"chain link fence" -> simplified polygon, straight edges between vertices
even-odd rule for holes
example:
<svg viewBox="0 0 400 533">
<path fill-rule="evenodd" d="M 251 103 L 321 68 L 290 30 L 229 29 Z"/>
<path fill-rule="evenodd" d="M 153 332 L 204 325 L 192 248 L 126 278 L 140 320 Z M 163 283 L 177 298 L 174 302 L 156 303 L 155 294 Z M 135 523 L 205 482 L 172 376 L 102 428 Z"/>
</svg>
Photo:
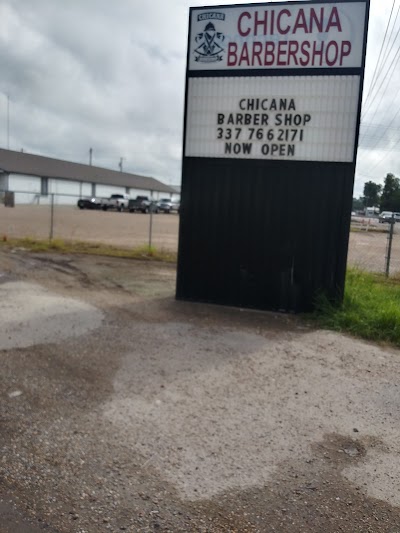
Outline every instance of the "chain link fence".
<svg viewBox="0 0 400 533">
<path fill-rule="evenodd" d="M 124 248 L 131 248 L 153 246 L 160 250 L 177 252 L 178 238 L 179 216 L 175 213 L 167 214 L 117 212 L 117 210 L 80 209 L 76 206 L 80 196 L 61 194 L 49 194 L 45 196 L 23 191 L 15 191 L 17 199 L 20 192 L 24 194 L 25 202 L 20 204 L 16 202 L 13 193 L 0 191 L 0 236 L 2 240 L 13 238 L 31 238 L 51 241 L 57 239 L 111 245 Z M 348 258 L 348 264 L 367 271 L 400 277 L 400 223 L 379 223 L 378 217 L 352 217 Z"/>
<path fill-rule="evenodd" d="M 348 264 L 367 271 L 384 274 L 393 277 L 400 277 L 400 223 L 390 222 L 380 223 L 378 217 L 352 217 L 348 258 Z"/>
<path fill-rule="evenodd" d="M 16 195 L 23 193 L 28 202 L 21 204 L 14 201 L 11 194 L 0 191 L 0 239 L 5 240 L 15 238 L 27 238 L 53 241 L 57 239 L 67 241 L 84 242 L 110 245 L 123 248 L 151 247 L 172 252 L 177 252 L 179 216 L 174 212 L 168 213 L 131 213 L 127 210 L 108 209 L 104 211 L 100 209 L 79 209 L 76 204 L 81 197 L 67 194 L 49 194 L 44 196 L 24 191 L 16 191 Z"/>
</svg>

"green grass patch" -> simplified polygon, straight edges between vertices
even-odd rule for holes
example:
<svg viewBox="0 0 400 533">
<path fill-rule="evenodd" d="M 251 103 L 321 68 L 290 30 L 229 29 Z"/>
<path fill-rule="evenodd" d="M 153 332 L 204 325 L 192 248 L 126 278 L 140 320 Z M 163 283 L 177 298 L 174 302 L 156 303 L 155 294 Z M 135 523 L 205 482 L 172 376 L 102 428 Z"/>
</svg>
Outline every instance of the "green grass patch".
<svg viewBox="0 0 400 533">
<path fill-rule="evenodd" d="M 317 300 L 317 307 L 313 316 L 321 326 L 338 331 L 347 332 L 365 339 L 381 342 L 387 342 L 400 347 L 400 284 L 398 279 L 387 279 L 380 275 L 376 275 L 350 268 L 347 273 L 345 292 L 343 305 L 339 307 L 331 304 L 326 297 L 320 296 Z"/>
<path fill-rule="evenodd" d="M 45 240 L 26 238 L 16 239 L 8 238 L 0 241 L 0 248 L 16 249 L 17 248 L 31 251 L 32 252 L 50 252 L 54 251 L 59 253 L 78 254 L 86 254 L 137 259 L 169 262 L 173 263 L 177 261 L 177 253 L 143 245 L 132 248 L 122 248 L 105 244 L 76 241 L 65 241 L 61 239 Z"/>
</svg>

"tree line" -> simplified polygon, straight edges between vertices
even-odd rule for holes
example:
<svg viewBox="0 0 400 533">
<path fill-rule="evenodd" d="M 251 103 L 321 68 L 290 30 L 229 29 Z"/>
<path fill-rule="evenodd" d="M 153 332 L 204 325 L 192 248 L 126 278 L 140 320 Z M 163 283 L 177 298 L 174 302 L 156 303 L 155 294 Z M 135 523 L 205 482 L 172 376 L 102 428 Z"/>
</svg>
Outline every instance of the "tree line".
<svg viewBox="0 0 400 533">
<path fill-rule="evenodd" d="M 367 207 L 379 207 L 381 211 L 389 211 L 400 212 L 400 179 L 396 177 L 393 173 L 388 173 L 385 177 L 383 186 L 372 181 L 365 182 L 363 192 L 363 196 L 357 199 L 353 197 L 353 210 L 361 210 Z"/>
</svg>

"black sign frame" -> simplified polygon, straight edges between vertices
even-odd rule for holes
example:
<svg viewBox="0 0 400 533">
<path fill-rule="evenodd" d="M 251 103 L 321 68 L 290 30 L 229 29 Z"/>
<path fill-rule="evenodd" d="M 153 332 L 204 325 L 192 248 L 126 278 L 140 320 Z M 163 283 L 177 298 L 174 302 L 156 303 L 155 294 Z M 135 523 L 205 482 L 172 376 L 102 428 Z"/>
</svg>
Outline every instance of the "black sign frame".
<svg viewBox="0 0 400 533">
<path fill-rule="evenodd" d="M 351 209 L 360 121 L 369 11 L 369 0 L 359 0 L 366 6 L 365 13 L 362 63 L 361 68 L 277 69 L 225 70 L 189 70 L 190 45 L 187 52 L 181 203 L 176 296 L 178 299 L 294 313 L 314 310 L 317 293 L 324 293 L 330 300 L 340 303 L 343 299 L 350 227 Z M 290 161 L 251 159 L 253 160 L 186 156 L 188 88 L 190 78 L 236 76 L 321 76 L 360 75 L 360 86 L 353 158 L 351 162 Z M 242 4 L 231 6 L 192 7 L 190 12 L 209 9 L 222 9 L 244 7 L 271 8 L 271 6 L 328 4 L 328 2 L 281 2 L 270 4 Z M 341 0 L 332 4 L 347 3 L 353 0 Z M 191 38 L 191 24 L 189 23 L 188 44 Z"/>
</svg>

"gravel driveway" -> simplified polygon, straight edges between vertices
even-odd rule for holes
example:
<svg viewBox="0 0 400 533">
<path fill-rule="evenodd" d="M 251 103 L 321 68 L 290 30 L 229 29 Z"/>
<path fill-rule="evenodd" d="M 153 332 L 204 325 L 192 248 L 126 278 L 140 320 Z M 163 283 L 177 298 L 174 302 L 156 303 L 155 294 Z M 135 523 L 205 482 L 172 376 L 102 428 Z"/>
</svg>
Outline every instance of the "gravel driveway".
<svg viewBox="0 0 400 533">
<path fill-rule="evenodd" d="M 179 216 L 175 213 L 169 215 L 159 214 L 153 216 L 137 213 L 132 214 L 109 211 L 105 212 L 96 210 L 80 210 L 75 207 L 55 205 L 54 211 L 52 236 L 56 239 L 100 243 L 129 248 L 149 244 L 150 236 L 152 245 L 160 249 L 176 252 L 178 245 Z M 368 271 L 384 273 L 386 263 L 388 226 L 371 219 L 371 224 L 366 223 L 369 219 L 357 219 L 352 226 L 354 230 L 350 234 L 348 265 L 359 267 Z M 18 205 L 13 209 L 0 206 L 0 239 L 27 237 L 47 240 L 51 231 L 51 211 L 49 206 Z M 391 257 L 390 275 L 400 274 L 400 224 L 396 224 Z"/>
<path fill-rule="evenodd" d="M 400 475 L 400 413 L 399 351 L 312 328 L 297 317 L 174 301 L 175 269 L 170 265 L 100 257 L 31 254 L 23 250 L 0 251 L 0 355 L 2 371 L 0 375 L 0 532 L 177 532 L 400 532 Z"/>
</svg>

